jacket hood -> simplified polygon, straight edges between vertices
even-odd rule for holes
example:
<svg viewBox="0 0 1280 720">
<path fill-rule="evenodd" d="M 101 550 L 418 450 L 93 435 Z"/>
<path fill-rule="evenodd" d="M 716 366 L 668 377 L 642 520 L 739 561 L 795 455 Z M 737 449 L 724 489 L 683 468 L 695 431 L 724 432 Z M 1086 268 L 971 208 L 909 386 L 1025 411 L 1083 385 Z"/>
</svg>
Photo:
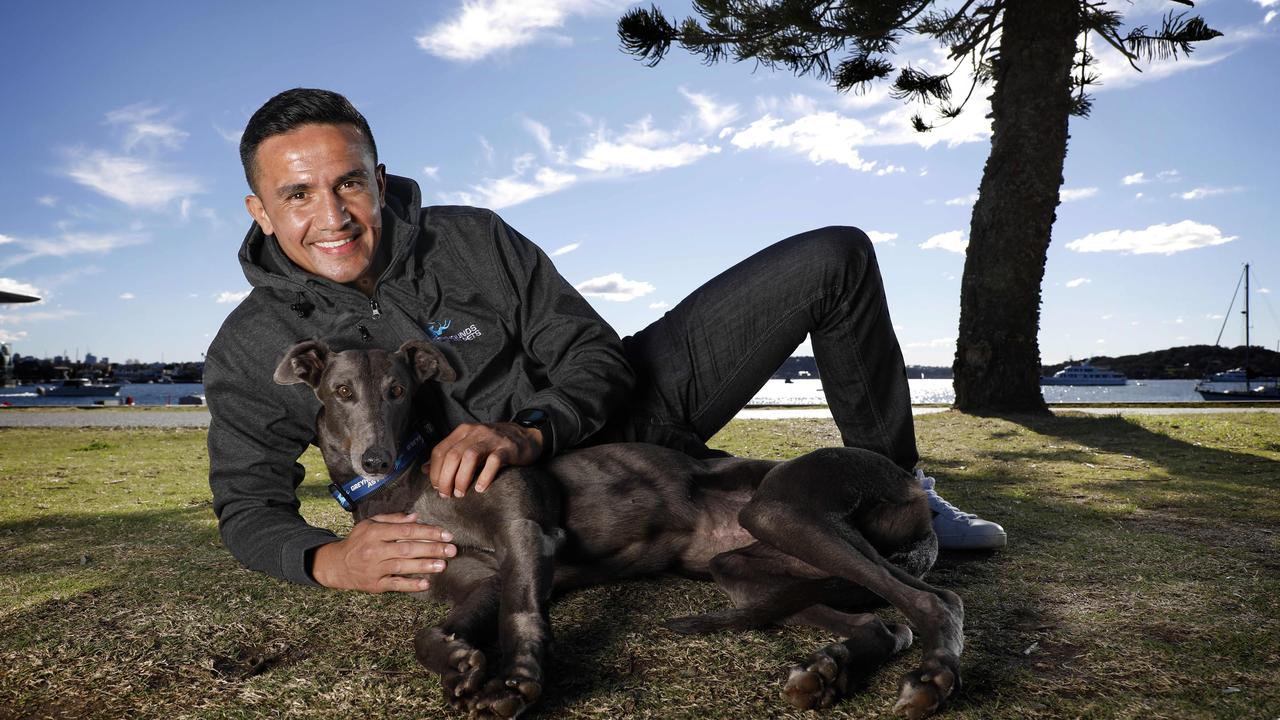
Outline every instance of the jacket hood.
<svg viewBox="0 0 1280 720">
<path fill-rule="evenodd" d="M 305 271 L 295 265 L 280 248 L 274 237 L 266 235 L 255 220 L 247 232 L 238 254 L 240 264 L 247 280 L 253 288 L 273 288 L 289 292 L 305 293 L 315 301 L 329 303 L 323 300 L 324 293 L 312 292 L 309 288 L 316 284 L 357 292 L 340 284 Z M 421 211 L 421 194 L 417 184 L 413 179 L 388 174 L 384 205 L 382 212 L 382 232 L 379 243 L 390 244 L 390 260 L 379 283 L 404 272 L 407 265 L 402 259 L 413 251 L 418 232 L 417 219 Z"/>
</svg>

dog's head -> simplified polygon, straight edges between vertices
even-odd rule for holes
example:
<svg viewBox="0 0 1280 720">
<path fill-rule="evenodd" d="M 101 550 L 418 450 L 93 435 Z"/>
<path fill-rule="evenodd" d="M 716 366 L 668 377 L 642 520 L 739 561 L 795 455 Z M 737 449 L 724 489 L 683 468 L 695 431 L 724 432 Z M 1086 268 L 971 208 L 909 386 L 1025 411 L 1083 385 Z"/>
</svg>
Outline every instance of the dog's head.
<svg viewBox="0 0 1280 720">
<path fill-rule="evenodd" d="M 333 352 L 321 341 L 304 341 L 290 347 L 274 372 L 274 382 L 284 385 L 304 383 L 312 389 L 323 406 L 317 419 L 317 439 L 331 477 L 340 483 L 356 475 L 378 479 L 390 472 L 414 424 L 414 400 L 422 384 L 428 380 L 453 381 L 457 376 L 442 354 L 425 340 L 406 341 L 394 354 L 376 349 Z"/>
</svg>

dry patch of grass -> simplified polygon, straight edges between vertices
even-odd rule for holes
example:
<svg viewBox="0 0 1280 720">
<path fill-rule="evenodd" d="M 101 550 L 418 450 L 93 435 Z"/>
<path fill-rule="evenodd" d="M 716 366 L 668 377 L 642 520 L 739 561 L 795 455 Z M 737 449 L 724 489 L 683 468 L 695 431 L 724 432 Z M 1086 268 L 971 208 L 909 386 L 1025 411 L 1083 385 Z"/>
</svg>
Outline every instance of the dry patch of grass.
<svg viewBox="0 0 1280 720">
<path fill-rule="evenodd" d="M 1280 715 L 1280 616 L 1275 599 L 1280 593 L 1280 419 L 1273 415 L 1015 418 L 991 419 L 943 413 L 918 419 L 922 463 L 948 499 L 1006 525 L 1011 546 L 995 554 L 945 554 L 930 579 L 963 595 L 967 610 L 966 685 L 947 718 L 1274 718 Z M 44 430 L 0 429 L 0 717 L 452 717 L 438 699 L 439 687 L 412 659 L 413 629 L 439 620 L 441 609 L 394 596 L 365 596 L 295 587 L 244 570 L 220 547 L 208 500 L 203 430 Z M 787 629 L 686 638 L 657 627 L 661 619 L 722 606 L 725 601 L 712 585 L 677 579 L 658 579 L 596 588 L 559 599 L 552 613 L 558 642 L 541 717 L 798 717 L 777 696 L 789 664 L 832 639 L 813 629 Z M 839 440 L 829 420 L 735 422 L 713 442 L 738 454 L 784 458 Z M 917 661 L 909 650 L 859 694 L 827 714 L 834 718 L 887 716 L 898 675 Z M 320 459 L 309 453 L 303 510 L 310 521 L 343 532 L 350 521 L 325 494 Z"/>
</svg>

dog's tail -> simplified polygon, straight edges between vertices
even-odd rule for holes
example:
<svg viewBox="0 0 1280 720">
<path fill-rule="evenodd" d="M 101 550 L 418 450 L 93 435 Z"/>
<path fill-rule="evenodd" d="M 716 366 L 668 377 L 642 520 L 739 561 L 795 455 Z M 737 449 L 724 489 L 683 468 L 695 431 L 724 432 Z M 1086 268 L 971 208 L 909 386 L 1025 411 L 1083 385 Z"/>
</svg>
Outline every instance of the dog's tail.
<svg viewBox="0 0 1280 720">
<path fill-rule="evenodd" d="M 785 595 L 774 595 L 759 603 L 696 615 L 673 618 L 664 622 L 664 626 L 673 631 L 683 634 L 705 634 L 729 630 L 747 630 L 767 627 L 815 604 L 818 599 L 809 593 L 796 592 Z"/>
</svg>

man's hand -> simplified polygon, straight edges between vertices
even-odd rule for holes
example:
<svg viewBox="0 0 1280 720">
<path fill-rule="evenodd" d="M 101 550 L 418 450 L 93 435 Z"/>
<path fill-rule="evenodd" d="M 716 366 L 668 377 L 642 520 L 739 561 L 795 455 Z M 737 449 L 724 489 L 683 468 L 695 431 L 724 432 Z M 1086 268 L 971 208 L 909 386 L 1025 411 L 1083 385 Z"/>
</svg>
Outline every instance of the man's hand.
<svg viewBox="0 0 1280 720">
<path fill-rule="evenodd" d="M 433 448 L 429 465 L 425 467 L 432 485 L 441 496 L 463 497 L 474 480 L 476 492 L 485 492 L 501 468 L 508 465 L 531 465 L 541 456 L 543 438 L 541 430 L 522 426 L 511 422 L 488 424 L 465 424 L 457 426 L 448 436 Z"/>
<path fill-rule="evenodd" d="M 430 584 L 427 579 L 406 577 L 414 574 L 437 573 L 445 568 L 445 558 L 456 556 L 457 548 L 449 543 L 452 535 L 439 527 L 417 523 L 417 514 L 392 513 L 373 516 L 357 523 L 346 539 L 320 546 L 314 551 L 312 573 L 314 580 L 327 587 L 378 593 L 390 591 L 411 592 L 426 590 Z"/>
</svg>

